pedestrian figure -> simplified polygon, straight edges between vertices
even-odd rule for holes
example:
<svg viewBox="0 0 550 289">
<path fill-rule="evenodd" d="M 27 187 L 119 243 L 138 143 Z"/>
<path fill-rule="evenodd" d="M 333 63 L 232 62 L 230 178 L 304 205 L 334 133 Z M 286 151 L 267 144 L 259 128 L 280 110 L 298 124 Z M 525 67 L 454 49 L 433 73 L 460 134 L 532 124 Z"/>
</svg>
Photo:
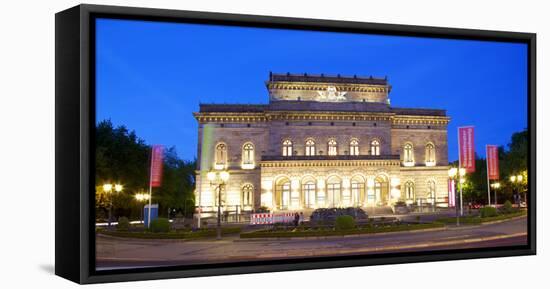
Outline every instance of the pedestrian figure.
<svg viewBox="0 0 550 289">
<path fill-rule="evenodd" d="M 303 225 L 304 221 L 304 216 L 303 212 L 300 212 L 299 221 L 300 225 Z"/>
<path fill-rule="evenodd" d="M 295 227 L 297 227 L 299 222 L 300 217 L 297 211 L 294 216 L 294 223 Z"/>
</svg>

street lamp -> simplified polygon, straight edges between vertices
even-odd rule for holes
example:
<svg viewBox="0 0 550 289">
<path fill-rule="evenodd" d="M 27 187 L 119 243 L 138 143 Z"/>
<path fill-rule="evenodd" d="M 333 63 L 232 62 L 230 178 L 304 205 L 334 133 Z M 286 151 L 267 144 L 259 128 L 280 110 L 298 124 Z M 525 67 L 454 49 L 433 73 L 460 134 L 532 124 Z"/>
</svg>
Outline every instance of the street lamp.
<svg viewBox="0 0 550 289">
<path fill-rule="evenodd" d="M 120 192 L 123 190 L 123 186 L 121 184 L 117 184 L 113 185 L 109 183 L 107 183 L 103 185 L 103 191 L 108 194 L 109 194 L 110 204 L 108 214 L 108 226 L 111 227 L 112 213 L 112 209 L 113 205 L 112 196 L 111 194 L 113 190 L 113 186 L 115 191 L 115 192 L 119 193 Z"/>
<path fill-rule="evenodd" d="M 450 180 L 452 181 L 456 180 L 457 175 L 458 173 L 458 169 L 454 167 L 451 167 L 448 171 L 448 175 Z M 458 211 L 458 207 L 455 203 L 455 212 L 457 222 L 457 226 L 459 226 L 459 218 Z M 455 202 L 456 204 L 456 194 L 455 196 Z"/>
<path fill-rule="evenodd" d="M 516 201 L 518 205 L 518 209 L 520 207 L 521 203 L 520 190 L 519 190 L 521 185 L 523 181 L 523 175 L 519 174 L 520 175 L 512 175 L 510 178 L 510 180 L 512 184 L 513 191 L 515 191 Z M 526 194 L 525 192 L 524 198 L 526 201 Z"/>
<path fill-rule="evenodd" d="M 466 169 L 464 168 L 459 168 L 458 171 L 459 178 L 460 192 L 460 215 L 463 216 L 463 196 L 462 191 L 463 185 L 465 182 Z"/>
<path fill-rule="evenodd" d="M 139 203 L 148 201 L 150 197 L 150 195 L 145 193 L 137 193 L 135 196 L 135 198 Z M 140 207 L 140 210 L 141 222 L 144 223 L 143 216 L 143 208 Z"/>
<path fill-rule="evenodd" d="M 498 203 L 497 200 L 497 191 L 500 187 L 500 183 L 498 182 L 494 183 L 489 186 L 494 189 L 495 193 L 495 208 L 496 208 Z"/>
<path fill-rule="evenodd" d="M 207 178 L 210 182 L 210 185 L 215 187 L 218 193 L 217 196 L 218 203 L 217 214 L 217 239 L 220 240 L 221 238 L 221 194 L 222 190 L 229 179 L 230 175 L 228 171 L 212 171 L 212 170 L 207 173 Z"/>
<path fill-rule="evenodd" d="M 452 167 L 448 170 L 448 175 L 451 180 L 455 180 L 458 178 L 459 187 L 459 191 L 460 215 L 461 217 L 463 214 L 463 210 L 462 191 L 462 187 L 465 182 L 466 169 L 462 168 L 458 168 Z M 456 210 L 457 226 L 460 225 L 459 220 L 458 206 L 456 206 Z"/>
</svg>

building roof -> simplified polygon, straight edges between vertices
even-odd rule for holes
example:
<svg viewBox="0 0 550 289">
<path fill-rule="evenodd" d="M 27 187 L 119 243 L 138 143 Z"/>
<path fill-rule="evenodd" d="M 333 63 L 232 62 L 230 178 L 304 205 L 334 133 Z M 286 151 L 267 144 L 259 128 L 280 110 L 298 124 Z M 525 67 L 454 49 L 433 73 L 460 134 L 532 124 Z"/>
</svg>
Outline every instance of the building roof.
<svg viewBox="0 0 550 289">
<path fill-rule="evenodd" d="M 329 103 L 311 101 L 274 101 L 269 104 L 200 104 L 200 113 L 212 112 L 245 113 L 259 113 L 273 111 L 286 111 L 309 112 L 365 112 L 388 113 L 394 113 L 398 115 L 429 116 L 446 116 L 446 110 L 438 109 L 410 108 L 398 108 L 390 107 L 386 104 L 366 102 Z"/>
<path fill-rule="evenodd" d="M 396 113 L 398 115 L 404 115 L 425 116 L 446 116 L 446 110 L 442 109 L 437 109 L 415 108 L 404 108 L 390 107 L 390 112 Z"/>
<path fill-rule="evenodd" d="M 263 112 L 267 109 L 268 105 L 256 104 L 199 104 L 200 112 Z"/>
<path fill-rule="evenodd" d="M 365 84 L 376 85 L 388 85 L 387 77 L 381 78 L 372 77 L 372 76 L 367 77 L 354 75 L 352 76 L 333 75 L 319 74 L 294 74 L 288 73 L 284 74 L 276 73 L 270 73 L 269 82 L 305 82 L 328 83 Z"/>
</svg>

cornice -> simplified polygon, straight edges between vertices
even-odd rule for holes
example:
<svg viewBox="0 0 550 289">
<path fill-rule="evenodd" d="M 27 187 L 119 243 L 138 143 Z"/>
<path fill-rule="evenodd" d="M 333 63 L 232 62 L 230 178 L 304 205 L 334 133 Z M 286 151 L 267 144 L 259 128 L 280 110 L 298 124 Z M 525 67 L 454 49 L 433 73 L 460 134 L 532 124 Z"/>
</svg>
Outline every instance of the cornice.
<svg viewBox="0 0 550 289">
<path fill-rule="evenodd" d="M 303 160 L 297 161 L 287 160 L 289 161 L 264 161 L 260 162 L 261 168 L 278 168 L 301 167 L 362 167 L 366 166 L 387 167 L 393 167 L 400 168 L 400 160 L 315 160 L 307 161 Z"/>
<path fill-rule="evenodd" d="M 323 91 L 325 91 L 327 86 L 334 86 L 338 91 L 357 92 L 384 93 L 388 93 L 392 87 L 390 85 L 372 84 L 340 84 L 328 82 L 318 82 L 314 83 L 308 82 L 279 82 L 271 82 L 267 83 L 268 89 L 295 90 Z"/>
<path fill-rule="evenodd" d="M 395 115 L 392 119 L 392 125 L 411 125 L 424 124 L 443 125 L 447 125 L 450 121 L 450 117 L 446 116 L 424 116 L 402 115 Z"/>
<path fill-rule="evenodd" d="M 201 123 L 240 123 L 261 122 L 282 120 L 297 121 L 391 121 L 392 125 L 447 125 L 451 118 L 447 116 L 420 116 L 396 115 L 395 113 L 375 112 L 310 112 L 288 111 L 270 111 L 265 113 L 251 112 L 210 112 L 194 113 L 194 117 Z"/>
<path fill-rule="evenodd" d="M 196 120 L 200 123 L 241 123 L 260 122 L 264 122 L 268 120 L 265 113 L 236 112 L 213 112 L 199 113 L 195 112 L 193 114 Z"/>
</svg>

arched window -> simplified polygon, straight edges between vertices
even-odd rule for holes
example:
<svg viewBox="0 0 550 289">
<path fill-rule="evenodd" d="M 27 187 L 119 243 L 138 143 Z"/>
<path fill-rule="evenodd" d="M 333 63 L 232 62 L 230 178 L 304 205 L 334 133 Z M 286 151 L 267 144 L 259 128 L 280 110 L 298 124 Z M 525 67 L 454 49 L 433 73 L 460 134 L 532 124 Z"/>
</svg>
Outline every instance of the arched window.
<svg viewBox="0 0 550 289">
<path fill-rule="evenodd" d="M 374 188 L 374 195 L 375 203 L 378 202 L 380 202 L 382 199 L 382 184 L 379 179 L 375 179 Z"/>
<path fill-rule="evenodd" d="M 415 198 L 414 187 L 414 183 L 411 181 L 407 181 L 405 184 L 404 188 L 405 190 L 405 199 L 408 201 L 414 202 Z"/>
<path fill-rule="evenodd" d="M 359 154 L 359 143 L 357 139 L 352 139 L 350 142 L 350 155 L 354 156 L 358 156 Z"/>
<path fill-rule="evenodd" d="M 339 199 L 341 199 L 341 191 L 342 193 L 341 186 L 341 181 L 338 177 L 333 177 L 327 181 L 327 192 L 329 200 L 331 200 L 331 207 L 336 207 L 339 203 Z"/>
<path fill-rule="evenodd" d="M 414 155 L 413 148 L 412 144 L 408 143 L 407 142 L 404 146 L 403 153 L 403 161 L 405 165 L 412 165 L 414 162 Z"/>
<path fill-rule="evenodd" d="M 305 206 L 308 208 L 312 208 L 315 206 L 316 200 L 316 186 L 314 182 L 313 181 L 309 181 L 305 183 L 304 183 L 302 187 L 303 193 L 305 200 Z"/>
<path fill-rule="evenodd" d="M 372 140 L 371 143 L 371 155 L 377 156 L 380 155 L 380 142 L 377 140 Z"/>
<path fill-rule="evenodd" d="M 364 181 L 355 178 L 351 180 L 351 190 L 352 204 L 356 206 L 360 206 L 364 203 L 363 202 L 365 187 Z"/>
<path fill-rule="evenodd" d="M 429 180 L 428 183 L 428 197 L 431 202 L 435 205 L 436 201 L 436 185 L 434 180 Z"/>
<path fill-rule="evenodd" d="M 435 148 L 434 144 L 430 143 L 429 142 L 426 146 L 425 156 L 426 158 L 426 166 L 435 166 L 435 161 L 436 163 L 435 156 Z"/>
<path fill-rule="evenodd" d="M 243 145 L 242 152 L 242 168 L 245 169 L 253 169 L 255 161 L 254 156 L 254 147 L 252 143 L 246 143 Z"/>
<path fill-rule="evenodd" d="M 222 143 L 220 143 L 216 145 L 215 150 L 215 166 L 214 164 L 215 169 L 224 169 L 227 165 L 227 148 L 226 144 Z"/>
<path fill-rule="evenodd" d="M 293 149 L 292 145 L 292 141 L 288 139 L 287 139 L 283 141 L 283 156 L 292 156 L 292 149 Z"/>
<path fill-rule="evenodd" d="M 254 189 L 252 185 L 251 184 L 247 184 L 243 186 L 242 191 L 242 205 L 243 207 L 248 206 L 252 206 L 253 202 L 253 193 Z"/>
<path fill-rule="evenodd" d="M 307 142 L 306 143 L 305 152 L 306 156 L 315 156 L 316 153 L 315 148 L 315 143 L 313 139 L 309 139 L 305 141 Z"/>
<path fill-rule="evenodd" d="M 328 143 L 328 155 L 331 156 L 336 156 L 337 154 L 337 143 L 334 139 L 330 139 Z"/>
<path fill-rule="evenodd" d="M 279 208 L 282 209 L 286 209 L 289 207 L 290 203 L 291 187 L 291 185 L 290 181 L 285 181 L 277 186 L 277 190 L 280 194 L 280 201 Z"/>
</svg>

